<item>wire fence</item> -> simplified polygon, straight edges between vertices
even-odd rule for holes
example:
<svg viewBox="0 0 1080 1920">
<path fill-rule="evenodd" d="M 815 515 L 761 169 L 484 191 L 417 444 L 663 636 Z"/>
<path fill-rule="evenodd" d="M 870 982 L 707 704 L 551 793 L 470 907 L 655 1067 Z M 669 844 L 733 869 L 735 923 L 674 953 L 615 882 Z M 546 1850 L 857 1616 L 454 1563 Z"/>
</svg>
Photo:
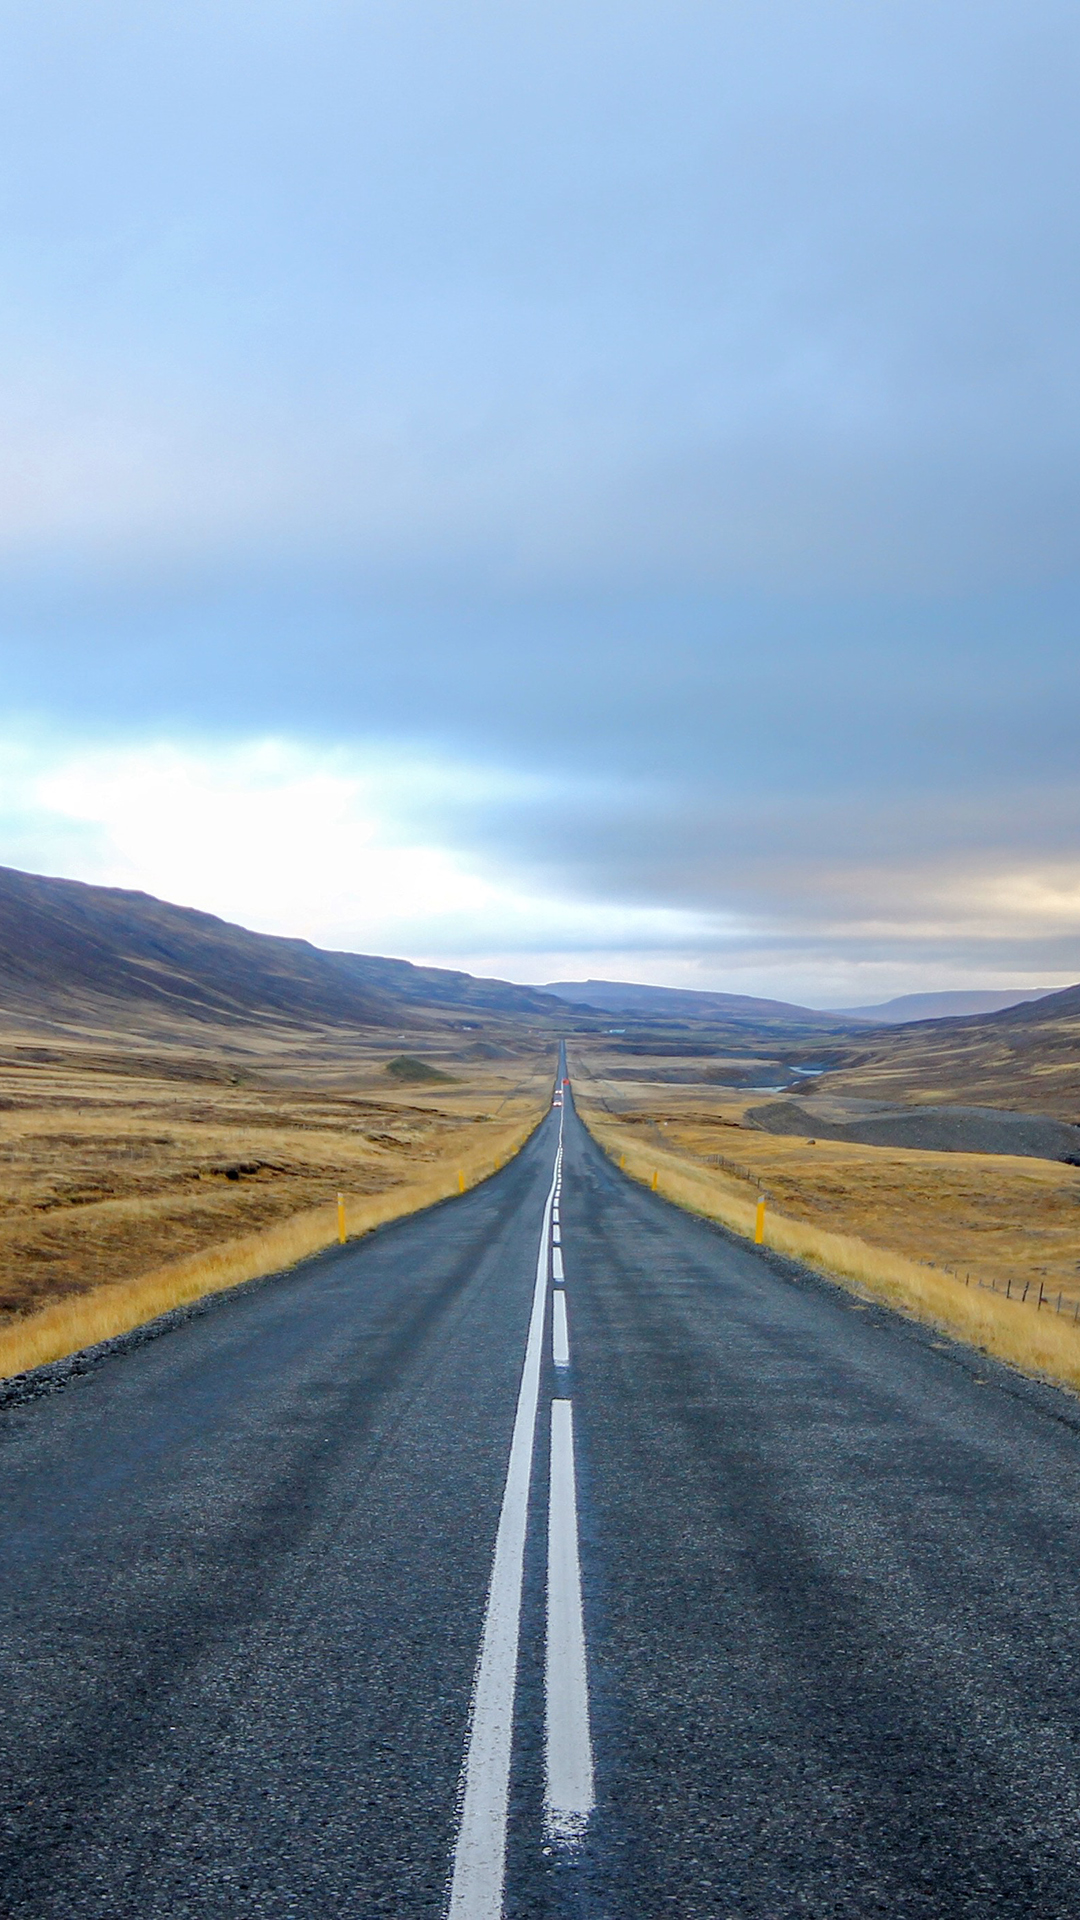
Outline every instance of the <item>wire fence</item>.
<svg viewBox="0 0 1080 1920">
<path fill-rule="evenodd" d="M 1075 1325 L 1080 1319 L 1080 1299 L 1063 1288 L 1047 1290 L 1044 1280 L 1039 1279 L 1037 1295 L 1034 1291 L 1035 1279 L 1015 1280 L 1009 1277 L 1002 1286 L 992 1279 L 988 1283 L 977 1276 L 974 1281 L 969 1271 L 963 1274 L 963 1283 L 968 1286 L 974 1284 L 981 1289 L 993 1291 L 1001 1297 L 1012 1300 L 1019 1304 L 1029 1304 L 1038 1312 L 1045 1307 L 1056 1315 L 1070 1312 Z M 961 1277 L 957 1270 L 949 1267 L 939 1267 L 937 1271 L 944 1271 L 959 1281 Z M 932 1266 L 936 1263 L 922 1263 Z"/>
<path fill-rule="evenodd" d="M 1001 1298 L 1032 1307 L 1037 1313 L 1045 1309 L 1057 1315 L 1064 1313 L 1072 1318 L 1074 1324 L 1080 1324 L 1080 1297 L 1065 1286 L 1048 1288 L 1044 1279 L 1007 1277 L 1002 1283 L 993 1278 L 986 1280 L 972 1272 L 936 1262 L 923 1260 L 914 1263 L 933 1271 L 946 1274 L 965 1286 L 993 1292 Z M 699 1163 L 720 1169 L 744 1181 L 773 1206 L 778 1205 L 767 1186 L 750 1170 L 718 1153 L 691 1156 Z M 681 1153 L 680 1157 L 691 1158 L 689 1154 Z"/>
<path fill-rule="evenodd" d="M 975 1286 L 1019 1305 L 1026 1305 L 1036 1312 L 1047 1310 L 1057 1316 L 1063 1313 L 1071 1317 L 1074 1324 L 1080 1324 L 1080 1296 L 1065 1287 L 1047 1289 L 1044 1279 L 1006 1277 L 1003 1282 L 974 1275 L 970 1271 L 931 1261 L 919 1261 L 905 1254 L 915 1264 L 933 1272 L 944 1273 L 966 1287 Z M 720 1170 L 743 1181 L 778 1212 L 782 1210 L 769 1187 L 752 1170 L 720 1153 L 696 1154 L 686 1148 L 674 1148 L 667 1139 L 662 1126 L 653 1120 L 637 1130 L 651 1135 L 654 1142 L 678 1158 Z M 597 1101 L 615 1119 L 621 1118 L 601 1095 Z"/>
</svg>

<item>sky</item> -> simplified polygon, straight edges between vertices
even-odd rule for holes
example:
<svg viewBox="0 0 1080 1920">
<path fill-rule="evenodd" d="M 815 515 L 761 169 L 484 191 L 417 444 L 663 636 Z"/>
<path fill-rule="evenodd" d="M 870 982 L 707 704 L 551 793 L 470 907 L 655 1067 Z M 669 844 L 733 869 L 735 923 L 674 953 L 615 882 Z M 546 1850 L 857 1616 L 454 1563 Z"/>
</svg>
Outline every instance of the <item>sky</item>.
<svg viewBox="0 0 1080 1920">
<path fill-rule="evenodd" d="M 1080 12 L 1055 0 L 655 0 L 386 0 L 38 1 L 33 8 L 0 3 L 0 864 L 143 889 L 269 931 L 527 981 L 603 976 L 849 1006 L 926 988 L 1063 985 L 1080 978 L 1080 224 Z"/>
</svg>

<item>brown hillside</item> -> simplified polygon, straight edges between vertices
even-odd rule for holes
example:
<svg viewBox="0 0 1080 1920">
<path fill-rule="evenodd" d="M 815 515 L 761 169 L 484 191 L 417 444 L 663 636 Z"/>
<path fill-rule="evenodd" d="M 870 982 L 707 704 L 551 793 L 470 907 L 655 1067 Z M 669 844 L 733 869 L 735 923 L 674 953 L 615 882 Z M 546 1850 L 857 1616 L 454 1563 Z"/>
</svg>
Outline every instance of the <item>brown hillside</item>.
<svg viewBox="0 0 1080 1920">
<path fill-rule="evenodd" d="M 1078 984 L 1036 1001 L 985 1016 L 923 1022 L 875 1032 L 863 1044 L 846 1048 L 838 1068 L 817 1084 L 824 1090 L 898 1102 L 945 1101 L 1045 1114 L 1076 1123 L 1080 1120 L 1080 988 Z"/>
<path fill-rule="evenodd" d="M 142 893 L 32 875 L 0 867 L 0 1014 L 7 1022 L 117 1025 L 140 1028 L 206 1023 L 370 1027 L 439 1023 L 447 1014 L 565 1020 L 567 1009 L 556 1000 L 530 989 L 397 960 L 323 951 L 304 941 L 254 933 L 200 911 L 171 905 Z"/>
</svg>

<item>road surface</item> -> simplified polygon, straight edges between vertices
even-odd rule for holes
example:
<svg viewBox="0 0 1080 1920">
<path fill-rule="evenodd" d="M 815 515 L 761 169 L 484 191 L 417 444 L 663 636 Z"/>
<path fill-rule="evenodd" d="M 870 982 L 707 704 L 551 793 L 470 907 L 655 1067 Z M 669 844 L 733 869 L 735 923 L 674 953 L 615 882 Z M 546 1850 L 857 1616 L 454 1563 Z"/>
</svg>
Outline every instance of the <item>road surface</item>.
<svg viewBox="0 0 1080 1920">
<path fill-rule="evenodd" d="M 3 1920 L 245 1920 L 564 1916 L 569 1920 L 866 1920 L 870 1917 L 1080 1915 L 1080 1436 L 1075 1406 L 750 1249 L 626 1182 L 591 1143 L 567 1102 L 500 1175 L 472 1193 L 211 1306 L 183 1327 L 98 1366 L 59 1393 L 0 1415 L 3 1580 L 0 1598 L 0 1915 Z"/>
</svg>

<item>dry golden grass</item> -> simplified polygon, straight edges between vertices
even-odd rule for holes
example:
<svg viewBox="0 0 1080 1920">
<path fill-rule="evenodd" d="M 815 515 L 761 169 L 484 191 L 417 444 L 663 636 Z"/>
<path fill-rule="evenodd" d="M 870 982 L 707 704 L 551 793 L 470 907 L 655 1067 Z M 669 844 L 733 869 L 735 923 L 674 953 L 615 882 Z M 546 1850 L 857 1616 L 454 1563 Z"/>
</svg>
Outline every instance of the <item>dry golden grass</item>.
<svg viewBox="0 0 1080 1920">
<path fill-rule="evenodd" d="M 346 1193 L 350 1235 L 455 1192 L 460 1170 L 471 1185 L 517 1147 L 546 1109 L 554 1065 L 554 1049 L 527 1042 L 478 1061 L 458 1036 L 409 1035 L 412 1050 L 429 1054 L 453 1079 L 404 1088 L 385 1072 L 388 1061 L 401 1053 L 401 1037 L 308 1035 L 230 1037 L 227 1051 L 212 1034 L 198 1053 L 143 1042 L 140 1050 L 70 1041 L 46 1047 L 9 1038 L 0 1051 L 0 1375 L 8 1375 L 123 1331 L 175 1305 L 295 1262 L 336 1237 L 336 1193 Z"/>
<path fill-rule="evenodd" d="M 862 1293 L 886 1302 L 1036 1376 L 1051 1378 L 1080 1390 L 1080 1331 L 1070 1311 L 1080 1296 L 1077 1270 L 1080 1170 L 1053 1163 L 999 1156 L 938 1154 L 796 1140 L 745 1129 L 738 1124 L 744 1102 L 728 1099 L 722 1112 L 697 1089 L 618 1087 L 622 1112 L 613 1111 L 612 1089 L 601 1077 L 603 1058 L 578 1058 L 577 1105 L 591 1132 L 632 1177 L 650 1184 L 654 1174 L 665 1197 L 751 1238 L 759 1190 L 767 1193 L 766 1243 Z M 1004 1297 L 1007 1285 L 1016 1296 L 1028 1282 L 1028 1303 Z M 1036 1312 L 1040 1282 L 1052 1304 Z M 1060 1290 L 1066 1312 L 1054 1311 Z"/>
<path fill-rule="evenodd" d="M 337 1204 L 309 1210 L 264 1231 L 243 1236 L 153 1270 L 123 1284 L 102 1285 L 48 1305 L 0 1327 L 0 1379 L 39 1366 L 118 1335 L 198 1298 L 286 1268 L 338 1240 Z M 463 1179 L 466 1190 L 494 1172 L 523 1145 L 547 1107 L 524 1123 L 485 1129 L 482 1139 L 469 1143 L 419 1179 L 407 1180 L 377 1196 L 346 1196 L 345 1222 L 348 1239 L 458 1193 Z"/>
</svg>

